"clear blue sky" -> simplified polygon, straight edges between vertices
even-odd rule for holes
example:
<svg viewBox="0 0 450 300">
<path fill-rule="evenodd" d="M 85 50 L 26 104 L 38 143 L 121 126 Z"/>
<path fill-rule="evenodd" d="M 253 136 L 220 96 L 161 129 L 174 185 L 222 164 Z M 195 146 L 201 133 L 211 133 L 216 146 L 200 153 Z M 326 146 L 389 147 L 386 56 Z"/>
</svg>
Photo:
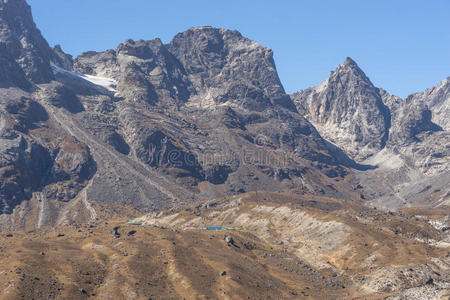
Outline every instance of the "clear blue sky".
<svg viewBox="0 0 450 300">
<path fill-rule="evenodd" d="M 352 57 L 367 74 L 375 85 L 384 88 L 395 95 L 404 96 L 431 87 L 450 75 L 450 0 L 292 0 L 278 1 L 256 0 L 168 0 L 164 1 L 142 0 L 27 0 L 32 7 L 36 23 L 51 45 L 61 44 L 65 51 L 75 56 L 82 52 L 90 50 L 100 51 L 113 48 L 126 39 L 152 39 L 158 36 L 167 44 L 175 34 L 193 26 L 208 25 L 238 30 L 244 35 L 273 50 L 280 77 L 287 91 L 292 92 L 317 84 L 327 77 L 332 70 L 348 56 Z"/>
</svg>

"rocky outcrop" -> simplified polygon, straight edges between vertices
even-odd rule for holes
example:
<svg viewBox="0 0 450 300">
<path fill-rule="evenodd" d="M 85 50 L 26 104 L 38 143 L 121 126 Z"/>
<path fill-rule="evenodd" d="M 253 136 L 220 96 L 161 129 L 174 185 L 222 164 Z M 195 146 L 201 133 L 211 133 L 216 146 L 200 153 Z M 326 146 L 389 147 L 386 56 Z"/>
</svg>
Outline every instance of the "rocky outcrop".
<svg viewBox="0 0 450 300">
<path fill-rule="evenodd" d="M 121 45 L 116 49 L 118 61 L 121 67 L 118 89 L 122 96 L 131 99 L 136 98 L 148 102 L 152 104 L 167 105 L 167 101 L 171 99 L 171 105 L 176 105 L 187 101 L 190 95 L 193 91 L 190 83 L 187 79 L 186 73 L 180 63 L 168 50 L 158 38 L 150 41 L 128 41 Z M 135 93 L 141 93 L 140 95 Z"/>
<path fill-rule="evenodd" d="M 19 87 L 24 88 L 28 88 L 30 83 L 45 83 L 51 81 L 54 77 L 50 67 L 50 62 L 54 55 L 48 44 L 34 24 L 30 8 L 25 0 L 18 0 L 12 1 L 2 0 L 0 3 L 0 56 L 6 62 L 6 66 L 2 65 L 3 71 L 10 71 L 11 73 L 1 72 L 5 78 L 1 78 L 3 85 L 13 83 Z"/>
<path fill-rule="evenodd" d="M 118 79 L 120 74 L 119 67 L 117 61 L 116 55 L 116 51 L 112 50 L 108 50 L 104 52 L 89 51 L 79 55 L 74 61 L 73 66 L 73 70 L 82 74 L 97 75 L 104 75 L 102 76 Z"/>
<path fill-rule="evenodd" d="M 169 52 L 159 39 L 148 41 L 137 41 L 129 40 L 119 46 L 115 51 L 111 50 L 101 53 L 88 52 L 81 55 L 76 59 L 74 67 L 75 71 L 87 74 L 101 76 L 105 76 L 113 78 L 118 82 L 117 87 L 120 97 L 137 102 L 143 102 L 152 105 L 163 106 L 167 107 L 176 106 L 184 102 L 188 99 L 192 89 L 183 68 L 176 58 Z"/>
<path fill-rule="evenodd" d="M 409 96 L 404 99 L 391 95 L 380 88 L 380 93 L 384 102 L 389 108 L 392 119 L 388 144 L 391 146 L 404 146 L 412 143 L 421 141 L 419 137 L 420 133 L 429 133 L 448 130 L 447 120 L 444 116 L 448 115 L 450 97 L 449 86 L 449 79 L 446 79 L 437 86 L 429 89 L 421 93 L 416 93 Z"/>
<path fill-rule="evenodd" d="M 40 122 L 44 122 L 48 120 L 48 115 L 44 108 L 38 103 L 32 99 L 24 96 L 20 96 L 20 97 L 12 100 L 10 97 L 4 104 L 4 111 L 10 116 L 12 123 L 12 130 L 17 131 L 24 134 L 28 133 L 31 129 L 38 127 Z"/>
<path fill-rule="evenodd" d="M 60 45 L 56 45 L 53 49 L 53 58 L 52 62 L 56 65 L 64 69 L 72 71 L 73 67 L 73 58 L 70 54 L 66 54 L 62 49 Z"/>
<path fill-rule="evenodd" d="M 392 96 L 384 96 L 386 103 L 390 108 L 392 119 L 392 123 L 387 148 L 394 153 L 400 154 L 407 165 L 412 169 L 428 176 L 439 176 L 447 171 L 449 166 L 448 157 L 450 154 L 450 147 L 449 143 L 450 135 L 449 131 L 445 128 L 447 120 L 441 116 L 448 111 L 449 92 L 446 79 L 441 84 L 434 88 L 428 89 L 422 93 L 417 93 L 409 96 L 405 99 L 393 99 Z M 441 125 L 434 123 L 438 121 Z"/>
<path fill-rule="evenodd" d="M 11 213 L 15 206 L 21 203 L 22 201 L 31 197 L 32 192 L 40 188 L 47 177 L 51 166 L 51 154 L 48 149 L 28 135 L 29 131 L 34 129 L 48 119 L 46 112 L 39 104 L 26 96 L 26 94 L 19 90 L 10 89 L 0 93 L 1 97 L 0 102 L 0 211 L 3 213 Z"/>
<path fill-rule="evenodd" d="M 185 145 L 182 144 L 182 141 L 177 140 L 161 131 L 162 130 L 157 130 L 153 131 L 144 131 L 136 140 L 134 144 L 136 155 L 141 161 L 153 167 L 169 170 L 170 169 L 174 170 L 178 169 L 177 176 L 189 176 L 200 180 L 204 179 L 203 171 L 195 155 L 188 150 Z"/>
<path fill-rule="evenodd" d="M 53 180 L 56 181 L 74 180 L 80 182 L 90 177 L 93 171 L 93 164 L 89 149 L 86 145 L 84 145 L 72 137 L 67 137 L 62 142 L 59 148 L 53 164 L 52 171 Z"/>
<path fill-rule="evenodd" d="M 21 135 L 14 137 L 0 139 L 0 213 L 11 213 L 15 206 L 19 205 L 24 200 L 31 198 L 33 192 L 41 187 L 42 182 L 46 177 L 51 164 L 51 159 L 47 149 L 33 141 L 30 140 Z"/>
<path fill-rule="evenodd" d="M 442 131 L 442 128 L 438 125 L 432 122 L 432 112 L 427 105 L 420 103 L 414 103 L 411 97 L 409 97 L 401 102 L 398 106 L 393 109 L 394 115 L 392 128 L 390 129 L 391 133 L 389 143 L 393 145 L 406 145 L 415 142 L 420 142 L 419 134 L 425 132 L 431 132 Z"/>
<path fill-rule="evenodd" d="M 379 91 L 351 58 L 347 58 L 325 81 L 314 87 L 296 93 L 292 97 L 299 111 L 304 114 L 306 118 L 312 122 L 322 136 L 344 150 L 350 157 L 358 161 L 362 161 L 382 149 L 386 143 L 390 126 L 390 115 L 389 111 L 382 101 Z"/>
<path fill-rule="evenodd" d="M 77 141 L 50 125 L 48 113 L 43 106 L 33 99 L 31 95 L 17 89 L 9 89 L 0 91 L 2 98 L 0 102 L 0 195 L 0 210 L 4 213 L 11 213 L 15 207 L 25 200 L 29 200 L 34 192 L 46 192 L 49 199 L 70 200 L 82 189 L 87 179 L 91 177 L 96 168 L 88 148 Z M 48 191 L 53 190 L 58 186 L 64 190 L 63 194 Z"/>
<path fill-rule="evenodd" d="M 169 49 L 181 62 L 197 92 L 196 102 L 201 107 L 214 106 L 218 104 L 233 104 L 250 110 L 262 110 L 271 105 L 279 105 L 295 111 L 294 106 L 286 94 L 280 81 L 276 70 L 272 51 L 259 45 L 255 42 L 244 37 L 238 32 L 205 26 L 192 28 L 185 32 L 176 35 L 169 45 Z"/>
<path fill-rule="evenodd" d="M 12 59 L 10 54 L 7 49 L 5 44 L 0 44 L 0 88 L 18 87 L 22 89 L 30 89 L 31 85 L 27 79 L 25 74 L 18 63 L 13 59 Z"/>
<path fill-rule="evenodd" d="M 428 89 L 420 93 L 416 93 L 411 95 L 405 99 L 407 103 L 416 107 L 420 106 L 424 107 L 431 112 L 431 119 L 430 121 L 439 126 L 445 130 L 450 130 L 450 123 L 449 119 L 450 109 L 450 77 L 447 77 L 436 86 Z"/>
</svg>

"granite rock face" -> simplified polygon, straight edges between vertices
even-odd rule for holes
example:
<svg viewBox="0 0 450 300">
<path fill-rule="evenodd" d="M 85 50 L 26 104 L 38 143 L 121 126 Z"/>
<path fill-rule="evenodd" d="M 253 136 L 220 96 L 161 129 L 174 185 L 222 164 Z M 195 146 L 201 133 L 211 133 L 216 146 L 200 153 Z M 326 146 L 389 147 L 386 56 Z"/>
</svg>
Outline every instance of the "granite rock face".
<svg viewBox="0 0 450 300">
<path fill-rule="evenodd" d="M 86 179 L 92 176 L 95 166 L 90 155 L 89 149 L 59 129 L 54 127 L 45 108 L 34 99 L 32 95 L 15 88 L 10 88 L 5 90 L 1 89 L 0 112 L 0 183 L 2 187 L 0 191 L 0 210 L 4 213 L 11 213 L 15 207 L 23 201 L 31 198 L 34 192 L 49 193 L 49 199 L 53 198 L 68 201 L 76 195 L 84 185 Z M 58 193 L 48 191 L 54 189 L 58 186 L 65 190 Z"/>
<path fill-rule="evenodd" d="M 58 66 L 64 69 L 68 70 L 72 70 L 73 68 L 73 57 L 70 55 L 65 53 L 61 47 L 60 45 L 56 45 L 53 49 L 52 62 Z"/>
<path fill-rule="evenodd" d="M 410 103 L 415 106 L 421 106 L 425 108 L 430 111 L 431 115 L 431 122 L 439 126 L 444 130 L 450 130 L 450 122 L 449 118 L 450 110 L 450 77 L 448 77 L 440 82 L 437 86 L 430 88 L 425 91 L 420 93 L 416 93 L 411 95 L 405 99 L 407 103 Z"/>
<path fill-rule="evenodd" d="M 22 201 L 31 197 L 32 191 L 38 189 L 41 184 L 41 178 L 44 177 L 47 170 L 51 165 L 50 155 L 45 148 L 40 145 L 28 140 L 22 136 L 18 136 L 14 138 L 3 139 L 1 141 L 0 172 L 0 213 L 11 213 L 14 207 Z"/>
<path fill-rule="evenodd" d="M 392 117 L 392 125 L 390 129 L 390 135 L 387 147 L 397 153 L 402 153 L 413 169 L 429 175 L 437 175 L 442 172 L 446 172 L 450 166 L 448 158 L 450 154 L 450 133 L 448 130 L 448 119 L 443 116 L 449 113 L 449 103 L 450 95 L 448 87 L 448 78 L 437 86 L 426 90 L 425 92 L 413 94 L 407 97 L 403 100 L 399 99 L 392 101 L 387 100 L 386 102 L 390 109 Z"/>
<path fill-rule="evenodd" d="M 412 97 L 409 97 L 400 103 L 396 103 L 396 106 L 392 107 L 393 117 L 393 127 L 390 129 L 391 133 L 389 143 L 393 145 L 405 145 L 420 141 L 418 134 L 425 132 L 434 132 L 444 130 L 440 126 L 432 122 L 433 112 L 429 109 L 428 105 L 423 102 L 414 102 Z"/>
<path fill-rule="evenodd" d="M 279 105 L 294 111 L 294 106 L 286 94 L 277 74 L 272 51 L 244 37 L 238 32 L 205 26 L 190 29 L 175 36 L 169 45 L 169 49 L 179 60 L 183 65 L 197 93 L 197 100 L 203 106 L 218 104 L 233 104 L 255 110 L 262 110 L 271 105 Z"/>
<path fill-rule="evenodd" d="M 358 161 L 362 161 L 382 149 L 385 145 L 388 138 L 388 133 L 390 125 L 390 114 L 388 109 L 382 101 L 379 91 L 351 58 L 347 58 L 325 81 L 314 87 L 296 93 L 292 97 L 299 111 L 304 114 L 307 119 L 311 121 L 319 131 L 321 135 L 342 149 L 352 158 Z"/>
<path fill-rule="evenodd" d="M 53 52 L 34 23 L 29 5 L 23 0 L 12 1 L 2 0 L 0 3 L 0 30 L 1 56 L 8 61 L 8 69 L 13 72 L 9 83 L 16 84 L 21 87 L 29 87 L 27 81 L 34 83 L 43 83 L 51 81 L 54 77 L 50 67 L 50 61 L 53 56 Z M 8 83 L 8 80 L 3 79 L 2 82 Z"/>
<path fill-rule="evenodd" d="M 81 55 L 75 60 L 74 70 L 78 72 L 93 75 L 111 77 L 117 81 L 117 89 L 122 97 L 137 102 L 166 107 L 177 106 L 186 101 L 193 90 L 187 78 L 186 73 L 179 62 L 168 50 L 159 39 L 148 41 L 136 41 L 128 40 L 122 44 L 114 51 L 112 50 L 101 53 L 88 52 Z"/>
</svg>

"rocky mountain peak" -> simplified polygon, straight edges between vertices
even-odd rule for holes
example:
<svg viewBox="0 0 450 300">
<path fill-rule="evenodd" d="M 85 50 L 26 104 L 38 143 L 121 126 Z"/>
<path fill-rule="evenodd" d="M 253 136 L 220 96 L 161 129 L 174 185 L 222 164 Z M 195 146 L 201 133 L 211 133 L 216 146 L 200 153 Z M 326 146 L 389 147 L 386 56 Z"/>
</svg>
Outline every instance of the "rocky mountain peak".
<svg viewBox="0 0 450 300">
<path fill-rule="evenodd" d="M 355 61 L 350 57 L 346 57 L 346 59 L 344 63 L 342 64 L 345 66 L 353 67 L 354 68 L 358 68 L 359 70 L 359 67 Z"/>
<path fill-rule="evenodd" d="M 120 54 L 132 56 L 142 59 L 147 59 L 151 58 L 154 54 L 164 50 L 165 48 L 162 42 L 159 38 L 154 38 L 156 39 L 145 41 L 147 40 L 140 40 L 136 41 L 129 39 L 122 43 L 117 47 L 116 52 Z"/>
<path fill-rule="evenodd" d="M 186 71 L 197 92 L 197 97 L 193 99 L 202 107 L 214 107 L 222 104 L 236 106 L 252 110 L 261 110 L 273 105 L 280 105 L 294 111 L 294 105 L 286 94 L 278 76 L 273 58 L 273 51 L 254 42 L 244 37 L 237 31 L 216 28 L 208 26 L 192 28 L 184 32 L 177 34 L 168 46 L 170 52 L 174 54 L 181 63 Z"/>
<path fill-rule="evenodd" d="M 303 113 L 317 128 L 321 135 L 344 150 L 350 157 L 359 160 L 363 160 L 383 148 L 387 140 L 390 121 L 388 109 L 383 104 L 379 91 L 365 74 L 351 58 L 347 57 L 344 63 L 339 65 L 325 81 L 316 86 L 297 93 L 292 97 L 299 111 Z"/>
<path fill-rule="evenodd" d="M 216 28 L 209 26 L 192 28 L 176 35 L 168 45 L 164 45 L 160 39 L 132 41 L 128 40 L 118 46 L 116 50 L 110 50 L 100 53 L 88 52 L 81 55 L 74 61 L 74 70 L 81 73 L 109 77 L 119 82 L 117 87 L 122 97 L 155 105 L 169 107 L 177 107 L 185 102 L 188 106 L 206 110 L 215 109 L 221 106 L 230 106 L 253 111 L 262 111 L 270 107 L 279 106 L 295 111 L 295 107 L 289 96 L 285 92 L 277 73 L 272 51 L 243 36 L 237 31 Z"/>
<path fill-rule="evenodd" d="M 33 20 L 30 6 L 23 0 L 5 1 L 0 1 L 0 59 L 10 62 L 0 67 L 3 74 L 9 74 L 2 76 L 1 81 L 3 86 L 17 86 L 23 88 L 29 87 L 31 83 L 44 83 L 54 79 L 50 66 L 50 62 L 54 55 L 52 50 L 37 28 Z"/>
<path fill-rule="evenodd" d="M 412 103 L 426 105 L 432 112 L 432 121 L 446 130 L 450 130 L 450 121 L 448 117 L 450 113 L 450 77 L 448 77 L 442 81 L 434 87 L 428 89 L 423 92 L 414 94 L 409 97 L 405 100 Z"/>
<path fill-rule="evenodd" d="M 363 71 L 354 60 L 349 57 L 347 57 L 344 63 L 339 65 L 336 70 L 332 72 L 328 80 L 331 81 L 344 83 L 343 80 L 350 81 L 354 82 L 358 84 L 371 89 L 376 89 L 375 88 L 370 80 Z"/>
<path fill-rule="evenodd" d="M 68 70 L 72 70 L 73 68 L 73 59 L 72 55 L 68 54 L 65 53 L 60 45 L 56 45 L 53 49 L 54 55 L 53 63 L 64 69 Z"/>
<path fill-rule="evenodd" d="M 391 110 L 394 125 L 391 129 L 390 143 L 394 145 L 406 145 L 420 141 L 419 134 L 428 132 L 447 131 L 450 129 L 450 124 L 448 116 L 450 112 L 450 80 L 447 78 L 434 87 L 428 89 L 423 92 L 411 94 L 403 100 L 393 102 L 385 101 Z"/>
</svg>

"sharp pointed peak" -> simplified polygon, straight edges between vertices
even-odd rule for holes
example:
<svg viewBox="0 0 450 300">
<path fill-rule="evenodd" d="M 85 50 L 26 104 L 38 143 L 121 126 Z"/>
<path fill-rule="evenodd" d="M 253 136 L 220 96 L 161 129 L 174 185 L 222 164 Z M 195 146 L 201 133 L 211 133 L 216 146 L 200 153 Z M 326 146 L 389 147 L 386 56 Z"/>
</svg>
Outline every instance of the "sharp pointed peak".
<svg viewBox="0 0 450 300">
<path fill-rule="evenodd" d="M 316 92 L 320 92 L 326 90 L 330 84 L 332 85 L 338 82 L 342 85 L 342 78 L 346 78 L 345 80 L 355 81 L 360 81 L 365 82 L 374 88 L 373 84 L 363 71 L 351 57 L 347 57 L 343 63 L 338 65 L 336 69 L 332 71 L 329 77 L 328 77 L 322 82 L 314 87 L 313 88 Z"/>
<path fill-rule="evenodd" d="M 332 72 L 332 76 L 334 74 L 338 74 L 351 72 L 353 74 L 357 76 L 361 76 L 366 77 L 365 73 L 352 58 L 348 57 L 347 57 L 344 62 L 344 63 L 338 65 L 338 66 L 334 72 Z"/>
<path fill-rule="evenodd" d="M 346 58 L 343 64 L 339 65 L 341 66 L 349 68 L 358 69 L 360 69 L 357 63 L 350 57 L 346 57 Z"/>
<path fill-rule="evenodd" d="M 357 65 L 357 63 L 350 57 L 346 57 L 346 59 L 344 63 L 344 65 L 350 65 L 354 64 Z"/>
</svg>

